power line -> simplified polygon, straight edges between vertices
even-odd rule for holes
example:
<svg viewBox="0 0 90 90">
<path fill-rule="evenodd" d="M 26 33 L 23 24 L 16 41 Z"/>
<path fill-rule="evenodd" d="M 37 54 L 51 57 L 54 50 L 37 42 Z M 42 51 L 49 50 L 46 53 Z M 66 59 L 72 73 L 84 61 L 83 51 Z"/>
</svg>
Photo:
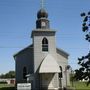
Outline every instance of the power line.
<svg viewBox="0 0 90 90">
<path fill-rule="evenodd" d="M 0 48 L 26 48 L 24 47 L 26 46 L 0 46 Z M 62 48 L 73 49 L 80 49 L 84 50 L 85 49 L 86 50 L 88 48 L 84 48 L 82 47 L 83 48 L 79 47 L 73 48 L 74 47 L 70 48 L 72 47 L 64 47 Z M 34 48 L 32 47 L 26 47 L 27 48 Z"/>
</svg>

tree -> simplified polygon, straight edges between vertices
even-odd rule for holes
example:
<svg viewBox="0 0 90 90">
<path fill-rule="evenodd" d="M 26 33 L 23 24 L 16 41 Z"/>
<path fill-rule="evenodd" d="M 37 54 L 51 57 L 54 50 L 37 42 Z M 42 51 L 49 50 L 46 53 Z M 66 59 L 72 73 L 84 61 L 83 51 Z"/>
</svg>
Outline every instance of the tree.
<svg viewBox="0 0 90 90">
<path fill-rule="evenodd" d="M 80 66 L 80 68 L 75 70 L 76 74 L 75 75 L 76 80 L 83 80 L 83 79 L 87 80 L 87 85 L 89 85 L 90 83 L 90 50 L 89 53 L 87 55 L 83 56 L 80 58 L 78 58 L 78 63 Z M 85 33 L 85 38 L 90 44 L 90 28 L 89 30 L 90 26 L 90 12 L 88 12 L 87 16 L 86 13 L 81 13 L 81 17 L 83 17 L 82 31 Z"/>
<path fill-rule="evenodd" d="M 1 78 L 15 78 L 15 71 L 9 71 L 9 72 L 5 74 L 1 74 L 0 77 Z"/>
</svg>

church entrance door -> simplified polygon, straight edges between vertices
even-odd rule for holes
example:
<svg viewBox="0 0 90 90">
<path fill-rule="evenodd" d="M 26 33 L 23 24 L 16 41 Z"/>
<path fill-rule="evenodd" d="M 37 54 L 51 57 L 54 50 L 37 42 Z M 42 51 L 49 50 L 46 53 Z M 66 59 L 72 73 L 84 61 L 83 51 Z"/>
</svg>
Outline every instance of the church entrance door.
<svg viewBox="0 0 90 90">
<path fill-rule="evenodd" d="M 53 81 L 54 73 L 44 73 L 40 75 L 40 85 L 42 89 L 53 89 L 54 88 L 53 83 Z"/>
</svg>

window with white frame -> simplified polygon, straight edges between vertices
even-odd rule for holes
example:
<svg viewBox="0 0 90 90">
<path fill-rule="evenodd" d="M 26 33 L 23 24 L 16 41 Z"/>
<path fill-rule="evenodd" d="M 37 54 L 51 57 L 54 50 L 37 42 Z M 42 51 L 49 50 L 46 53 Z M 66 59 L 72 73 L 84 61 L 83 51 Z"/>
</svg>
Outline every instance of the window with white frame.
<svg viewBox="0 0 90 90">
<path fill-rule="evenodd" d="M 46 51 L 47 53 L 48 49 L 48 42 L 47 38 L 44 37 L 42 41 L 42 51 Z"/>
</svg>

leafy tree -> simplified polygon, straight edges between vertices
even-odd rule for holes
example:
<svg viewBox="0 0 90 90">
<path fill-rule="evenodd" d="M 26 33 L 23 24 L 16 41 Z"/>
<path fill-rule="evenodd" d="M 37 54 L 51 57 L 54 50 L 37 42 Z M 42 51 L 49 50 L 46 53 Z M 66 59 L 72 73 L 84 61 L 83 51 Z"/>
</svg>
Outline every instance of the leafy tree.
<svg viewBox="0 0 90 90">
<path fill-rule="evenodd" d="M 87 84 L 88 86 L 90 83 L 90 50 L 89 53 L 87 55 L 83 56 L 80 58 L 78 58 L 78 63 L 80 66 L 80 68 L 75 70 L 76 72 L 75 76 L 76 80 L 83 80 L 84 79 L 88 81 Z M 87 16 L 86 13 L 82 13 L 81 16 L 82 17 L 83 17 L 82 31 L 85 33 L 85 38 L 90 44 L 90 29 L 89 31 L 90 25 L 90 12 L 88 12 Z"/>
<path fill-rule="evenodd" d="M 1 74 L 0 77 L 1 78 L 15 78 L 15 71 L 9 71 L 9 72 L 5 74 Z"/>
</svg>

